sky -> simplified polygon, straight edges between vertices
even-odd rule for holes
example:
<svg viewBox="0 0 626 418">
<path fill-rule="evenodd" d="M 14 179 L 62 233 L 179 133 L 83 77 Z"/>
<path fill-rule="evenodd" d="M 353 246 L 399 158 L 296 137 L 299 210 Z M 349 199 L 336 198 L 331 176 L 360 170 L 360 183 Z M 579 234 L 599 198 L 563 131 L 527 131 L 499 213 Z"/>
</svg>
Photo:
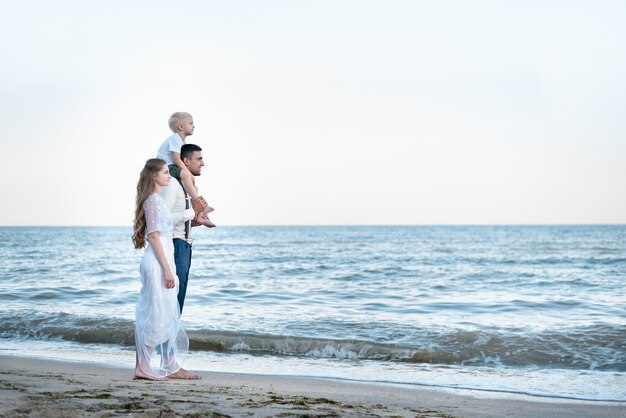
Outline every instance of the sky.
<svg viewBox="0 0 626 418">
<path fill-rule="evenodd" d="M 0 52 L 4 62 L 0 67 L 1 181 L 0 225 L 132 225 L 137 177 L 146 159 L 154 157 L 160 144 L 170 135 L 166 119 L 175 111 L 191 112 L 197 129 L 187 142 L 200 144 L 206 164 L 196 183 L 215 211 L 211 217 L 217 225 L 528 224 L 626 223 L 626 1 L 452 1 L 290 0 L 242 1 L 29 1 L 0 3 Z"/>
</svg>

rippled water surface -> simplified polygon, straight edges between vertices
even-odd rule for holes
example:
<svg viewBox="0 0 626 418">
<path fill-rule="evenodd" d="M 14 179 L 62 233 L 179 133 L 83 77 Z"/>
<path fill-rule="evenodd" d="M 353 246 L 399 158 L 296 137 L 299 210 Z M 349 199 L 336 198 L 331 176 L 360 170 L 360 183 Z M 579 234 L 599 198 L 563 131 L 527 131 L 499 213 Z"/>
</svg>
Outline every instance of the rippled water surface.
<svg viewBox="0 0 626 418">
<path fill-rule="evenodd" d="M 590 399 L 626 400 L 626 226 L 606 226 L 346 227 L 226 227 L 197 231 L 189 288 L 183 317 L 191 342 L 190 364 L 201 369 L 314 375 L 497 390 Z M 140 287 L 138 269 L 141 253 L 132 249 L 129 228 L 4 228 L 0 228 L 0 348 L 17 352 L 71 358 L 99 358 L 132 363 L 134 303 Z"/>
</svg>

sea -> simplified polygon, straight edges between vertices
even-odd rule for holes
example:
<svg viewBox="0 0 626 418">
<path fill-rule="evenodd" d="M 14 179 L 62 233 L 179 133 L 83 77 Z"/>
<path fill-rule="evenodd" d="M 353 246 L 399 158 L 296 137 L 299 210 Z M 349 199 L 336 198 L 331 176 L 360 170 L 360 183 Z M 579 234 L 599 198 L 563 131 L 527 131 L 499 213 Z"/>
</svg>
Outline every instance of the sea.
<svg viewBox="0 0 626 418">
<path fill-rule="evenodd" d="M 193 370 L 321 377 L 344 380 L 433 387 L 595 401 L 626 402 L 626 225 L 556 225 L 552 226 L 253 226 L 196 229 L 188 293 L 182 318 L 191 343 L 183 364 Z M 143 251 L 132 248 L 130 227 L 0 227 L 0 353 L 4 354 L 128 366 L 134 366 L 134 307 L 140 287 L 139 266 Z"/>
</svg>

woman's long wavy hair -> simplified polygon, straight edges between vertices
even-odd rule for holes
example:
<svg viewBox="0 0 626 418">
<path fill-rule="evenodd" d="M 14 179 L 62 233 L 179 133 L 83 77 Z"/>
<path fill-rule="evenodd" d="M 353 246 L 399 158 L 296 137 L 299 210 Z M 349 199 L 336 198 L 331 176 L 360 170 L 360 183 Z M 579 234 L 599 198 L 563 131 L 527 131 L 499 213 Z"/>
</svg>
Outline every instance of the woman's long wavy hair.
<svg viewBox="0 0 626 418">
<path fill-rule="evenodd" d="M 148 159 L 140 174 L 140 177 L 137 186 L 137 191 L 134 224 L 134 232 L 132 238 L 135 248 L 138 249 L 145 247 L 145 242 L 146 220 L 143 206 L 146 200 L 154 190 L 154 181 L 155 176 L 163 167 L 167 163 L 163 160 L 159 159 Z"/>
</svg>

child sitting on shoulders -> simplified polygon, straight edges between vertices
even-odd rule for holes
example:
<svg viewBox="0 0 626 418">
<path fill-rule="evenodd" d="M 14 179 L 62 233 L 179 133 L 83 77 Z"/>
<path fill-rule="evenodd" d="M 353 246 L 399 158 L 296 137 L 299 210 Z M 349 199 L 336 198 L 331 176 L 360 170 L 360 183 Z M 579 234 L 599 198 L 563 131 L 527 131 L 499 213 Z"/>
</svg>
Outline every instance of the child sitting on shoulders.
<svg viewBox="0 0 626 418">
<path fill-rule="evenodd" d="M 181 159 L 180 154 L 181 148 L 185 143 L 186 137 L 192 135 L 195 128 L 191 114 L 184 112 L 177 112 L 172 114 L 169 120 L 169 126 L 173 133 L 170 137 L 167 138 L 159 148 L 157 154 L 157 158 L 165 160 L 168 165 L 169 171 L 172 176 L 178 179 L 182 180 L 183 186 L 192 200 L 198 198 L 199 194 L 195 183 L 195 179 L 191 172 L 187 169 Z M 214 209 L 207 205 L 202 212 L 196 217 L 195 221 L 200 224 L 210 227 L 217 226 L 208 218 L 208 214 Z"/>
</svg>

